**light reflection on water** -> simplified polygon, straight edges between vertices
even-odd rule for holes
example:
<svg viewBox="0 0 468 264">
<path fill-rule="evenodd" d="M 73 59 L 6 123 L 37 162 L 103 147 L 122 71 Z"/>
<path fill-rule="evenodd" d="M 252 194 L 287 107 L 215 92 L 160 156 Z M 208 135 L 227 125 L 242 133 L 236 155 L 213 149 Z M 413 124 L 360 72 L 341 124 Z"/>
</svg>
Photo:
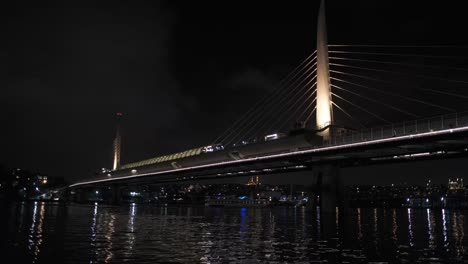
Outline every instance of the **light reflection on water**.
<svg viewBox="0 0 468 264">
<path fill-rule="evenodd" d="M 414 243 L 413 225 L 412 210 L 411 208 L 410 208 L 407 209 L 408 213 L 408 224 L 409 244 L 412 248 L 415 244 Z"/>
<path fill-rule="evenodd" d="M 449 245 L 447 233 L 448 228 L 447 225 L 448 225 L 447 218 L 447 211 L 444 209 L 442 209 L 442 219 L 443 231 L 443 235 L 444 247 L 448 249 Z"/>
<path fill-rule="evenodd" d="M 180 263 L 271 262 L 293 262 L 364 263 L 378 261 L 415 263 L 419 262 L 444 263 L 463 263 L 468 245 L 464 235 L 466 224 L 465 217 L 468 211 L 440 209 L 397 209 L 365 208 L 351 209 L 344 215 L 342 210 L 327 214 L 320 212 L 320 208 L 309 209 L 304 207 L 292 208 L 283 207 L 269 208 L 216 208 L 194 207 L 159 207 L 148 205 L 130 204 L 118 207 L 99 204 L 81 205 L 61 205 L 37 202 L 33 203 L 22 203 L 2 209 L 1 242 L 1 256 L 17 259 L 17 263 L 111 263 L 119 262 L 146 263 L 176 262 Z"/>
<path fill-rule="evenodd" d="M 434 231 L 435 221 L 433 212 L 434 211 L 428 208 L 426 210 L 427 216 L 427 220 L 428 238 L 428 245 L 429 249 L 434 250 L 435 248 L 435 233 Z"/>
<path fill-rule="evenodd" d="M 392 238 L 395 244 L 398 244 L 398 230 L 397 217 L 397 213 L 396 209 L 392 209 Z"/>
<path fill-rule="evenodd" d="M 363 237 L 362 228 L 361 212 L 361 208 L 357 208 L 357 217 L 358 233 L 358 238 L 359 242 L 361 242 Z"/>
<path fill-rule="evenodd" d="M 34 202 L 31 226 L 29 230 L 28 243 L 28 249 L 33 257 L 31 262 L 34 263 L 37 261 L 40 250 L 43 240 L 43 224 L 45 209 L 45 205 L 42 201 L 39 206 L 39 216 L 38 213 L 38 202 Z"/>
</svg>

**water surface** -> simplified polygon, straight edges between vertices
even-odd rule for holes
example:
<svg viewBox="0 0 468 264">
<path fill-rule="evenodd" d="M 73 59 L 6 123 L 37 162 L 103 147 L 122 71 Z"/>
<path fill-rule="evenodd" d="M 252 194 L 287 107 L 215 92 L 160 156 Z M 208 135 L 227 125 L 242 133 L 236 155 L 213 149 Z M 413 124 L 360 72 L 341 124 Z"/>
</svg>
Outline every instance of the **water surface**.
<svg viewBox="0 0 468 264">
<path fill-rule="evenodd" d="M 66 205 L 38 202 L 25 202 L 1 207 L 0 250 L 3 259 L 15 259 L 15 263 L 233 263 L 360 263 L 377 262 L 400 263 L 464 263 L 468 244 L 464 231 L 467 227 L 468 211 L 439 209 L 376 209 L 372 208 L 350 209 L 347 213 L 321 214 L 318 208 L 308 209 L 304 207 L 244 208 L 181 207 L 173 206 L 161 207 L 152 205 L 132 204 L 113 206 L 98 204 L 80 204 Z"/>
</svg>

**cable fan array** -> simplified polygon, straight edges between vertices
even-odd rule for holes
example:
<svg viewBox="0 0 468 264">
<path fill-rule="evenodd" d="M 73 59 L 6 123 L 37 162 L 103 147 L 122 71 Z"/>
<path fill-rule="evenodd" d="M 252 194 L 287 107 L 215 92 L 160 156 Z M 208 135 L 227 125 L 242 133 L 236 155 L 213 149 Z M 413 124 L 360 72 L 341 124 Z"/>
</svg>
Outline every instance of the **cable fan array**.
<svg viewBox="0 0 468 264">
<path fill-rule="evenodd" d="M 332 93 L 332 104 L 335 109 L 334 122 L 355 128 L 364 128 L 376 125 L 386 124 L 427 117 L 438 114 L 452 113 L 465 108 L 468 95 L 465 87 L 468 83 L 464 78 L 468 69 L 464 67 L 468 58 L 463 56 L 463 52 L 468 51 L 468 47 L 446 46 L 345 45 L 329 45 L 330 82 Z M 317 56 L 315 50 L 280 82 L 273 90 L 250 109 L 228 129 L 214 140 L 212 144 L 221 144 L 225 146 L 255 142 L 272 133 L 285 132 L 296 126 L 303 127 L 310 121 L 316 109 L 316 86 Z"/>
<path fill-rule="evenodd" d="M 312 113 L 315 111 L 315 102 L 314 95 L 316 91 L 316 50 L 296 67 L 283 79 L 276 85 L 272 91 L 261 99 L 228 129 L 214 140 L 213 144 L 219 143 L 226 146 L 234 144 L 240 144 L 248 142 L 254 142 L 261 139 L 267 134 L 274 132 L 279 132 L 290 128 L 292 123 L 298 123 L 305 124 L 312 117 Z"/>
<path fill-rule="evenodd" d="M 463 77 L 463 72 L 468 69 L 461 67 L 468 58 L 459 56 L 464 47 L 448 46 L 402 46 L 380 45 L 329 45 L 330 75 L 332 90 L 333 105 L 342 110 L 337 104 L 338 101 L 354 109 L 353 113 L 361 118 L 354 118 L 350 113 L 344 113 L 363 127 L 362 120 L 366 120 L 370 117 L 386 124 L 412 119 L 427 117 L 432 115 L 450 112 L 455 112 L 463 108 L 463 103 L 434 95 L 435 93 L 467 100 L 468 96 L 459 90 L 468 82 L 458 78 Z M 457 51 L 457 55 L 446 55 L 448 48 L 451 53 Z M 376 122 L 368 122 L 369 125 Z"/>
</svg>

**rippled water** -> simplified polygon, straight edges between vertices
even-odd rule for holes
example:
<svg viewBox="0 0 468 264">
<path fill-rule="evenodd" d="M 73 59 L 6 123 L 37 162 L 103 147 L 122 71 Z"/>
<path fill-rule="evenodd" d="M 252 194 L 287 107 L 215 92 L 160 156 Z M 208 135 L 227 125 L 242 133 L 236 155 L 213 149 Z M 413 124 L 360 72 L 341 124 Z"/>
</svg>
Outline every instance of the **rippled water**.
<svg viewBox="0 0 468 264">
<path fill-rule="evenodd" d="M 378 262 L 401 263 L 461 263 L 468 258 L 466 253 L 468 244 L 465 234 L 468 211 L 435 209 L 351 209 L 345 214 L 321 214 L 315 209 L 279 207 L 273 208 L 216 208 L 194 207 L 163 207 L 133 204 L 120 206 L 94 205 L 64 205 L 36 202 L 1 207 L 1 259 L 15 259 L 15 263 L 117 263 L 121 262 L 138 263 L 275 263 L 359 263 Z"/>
</svg>

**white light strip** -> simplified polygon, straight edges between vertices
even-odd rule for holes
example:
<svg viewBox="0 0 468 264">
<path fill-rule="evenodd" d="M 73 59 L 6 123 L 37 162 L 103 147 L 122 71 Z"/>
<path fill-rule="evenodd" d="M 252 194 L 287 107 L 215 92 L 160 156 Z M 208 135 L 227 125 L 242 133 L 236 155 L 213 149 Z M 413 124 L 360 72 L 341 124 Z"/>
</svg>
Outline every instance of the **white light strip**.
<svg viewBox="0 0 468 264">
<path fill-rule="evenodd" d="M 69 187 L 73 187 L 81 185 L 85 185 L 93 183 L 107 182 L 135 178 L 152 175 L 158 175 L 179 172 L 197 169 L 214 167 L 235 164 L 240 164 L 246 162 L 260 160 L 266 160 L 281 157 L 285 157 L 305 154 L 322 152 L 332 150 L 349 148 L 377 144 L 382 143 L 393 142 L 401 140 L 427 137 L 459 132 L 468 131 L 468 126 L 462 127 L 442 130 L 410 135 L 399 136 L 388 138 L 340 145 L 337 146 L 321 147 L 315 149 L 291 152 L 260 157 L 242 159 L 242 160 L 227 161 L 209 164 L 195 166 L 184 168 L 174 169 L 162 171 L 125 176 L 81 182 L 69 185 Z"/>
</svg>

